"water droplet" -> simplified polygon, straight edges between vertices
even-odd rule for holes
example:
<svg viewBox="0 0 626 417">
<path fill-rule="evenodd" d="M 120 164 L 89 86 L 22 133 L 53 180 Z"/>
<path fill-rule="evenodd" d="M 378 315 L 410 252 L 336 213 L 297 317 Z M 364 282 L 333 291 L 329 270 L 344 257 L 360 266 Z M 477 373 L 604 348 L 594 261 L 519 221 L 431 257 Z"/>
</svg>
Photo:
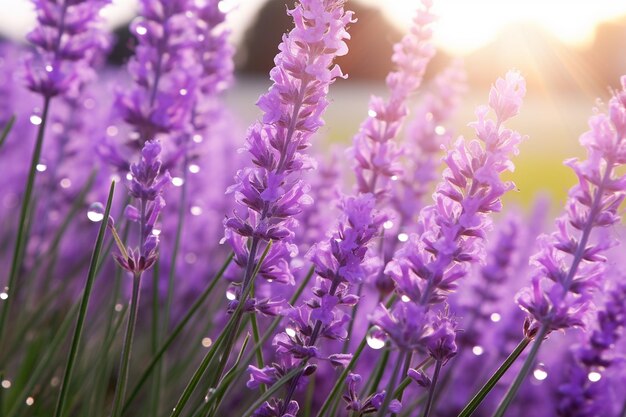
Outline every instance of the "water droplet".
<svg viewBox="0 0 626 417">
<path fill-rule="evenodd" d="M 195 143 L 201 143 L 203 140 L 202 136 L 199 134 L 195 134 L 192 139 Z"/>
<path fill-rule="evenodd" d="M 188 94 L 188 90 L 183 88 L 179 90 L 179 94 L 182 96 L 186 96 Z"/>
<path fill-rule="evenodd" d="M 407 242 L 409 238 L 408 234 L 404 233 L 399 233 L 397 237 L 400 242 Z"/>
<path fill-rule="evenodd" d="M 32 397 L 28 397 L 25 401 L 26 405 L 28 406 L 32 406 L 34 403 L 34 398 Z"/>
<path fill-rule="evenodd" d="M 236 299 L 236 295 L 234 291 L 230 289 L 229 288 L 226 292 L 226 298 L 230 301 L 234 301 Z"/>
<path fill-rule="evenodd" d="M 179 187 L 183 185 L 184 184 L 184 180 L 182 178 L 178 177 L 173 177 L 171 181 L 174 186 Z"/>
<path fill-rule="evenodd" d="M 289 336 L 293 338 L 296 334 L 296 330 L 290 327 L 288 327 L 285 329 L 285 333 Z"/>
<path fill-rule="evenodd" d="M 401 298 L 402 301 L 406 303 L 410 301 L 410 298 L 406 295 L 402 295 Z"/>
<path fill-rule="evenodd" d="M 146 34 L 147 34 L 147 28 L 143 26 L 139 25 L 138 25 L 135 30 L 137 34 L 142 36 Z"/>
<path fill-rule="evenodd" d="M 99 222 L 103 220 L 104 216 L 105 209 L 102 203 L 98 202 L 93 202 L 89 207 L 87 214 L 88 219 L 93 222 Z"/>
<path fill-rule="evenodd" d="M 533 375 L 536 380 L 541 381 L 545 380 L 548 376 L 548 374 L 546 370 L 545 365 L 541 363 L 540 362 L 533 372 Z"/>
<path fill-rule="evenodd" d="M 71 180 L 68 178 L 62 178 L 59 183 L 61 187 L 66 189 L 70 187 L 72 184 Z"/>
<path fill-rule="evenodd" d="M 189 252 L 191 253 L 187 253 L 184 258 L 186 263 L 190 264 L 194 264 L 197 260 L 197 257 L 195 253 Z"/>
<path fill-rule="evenodd" d="M 116 312 L 120 312 L 123 308 L 123 305 L 119 303 L 117 304 L 116 304 L 114 308 Z"/>
<path fill-rule="evenodd" d="M 50 383 L 50 384 L 52 387 L 56 387 L 60 385 L 60 378 L 56 376 L 55 376 L 51 378 Z"/>
<path fill-rule="evenodd" d="M 429 113 L 426 113 L 425 118 L 428 122 L 429 121 L 433 120 L 434 116 L 432 112 L 427 112 Z"/>
<path fill-rule="evenodd" d="M 8 299 L 8 294 L 5 292 L 1 292 L 0 295 L 0 300 L 4 300 Z"/>
<path fill-rule="evenodd" d="M 32 124 L 36 126 L 40 125 L 42 122 L 42 118 L 38 115 L 37 115 L 34 114 L 30 116 L 30 119 L 29 119 Z"/>
<path fill-rule="evenodd" d="M 374 118 L 377 116 L 377 112 L 375 110 L 371 109 L 369 109 L 367 114 L 368 114 L 369 117 Z"/>
<path fill-rule="evenodd" d="M 41 163 L 40 163 L 36 165 L 36 169 L 38 172 L 42 172 L 46 171 L 47 167 L 45 164 Z"/>
<path fill-rule="evenodd" d="M 396 175 L 392 175 L 390 179 L 393 181 L 397 181 L 399 177 Z"/>
<path fill-rule="evenodd" d="M 393 226 L 393 222 L 389 220 L 388 220 L 383 223 L 383 228 L 387 230 L 391 229 Z"/>
<path fill-rule="evenodd" d="M 53 66 L 49 64 L 47 65 L 45 65 L 45 71 L 49 73 L 51 73 L 53 70 Z"/>
<path fill-rule="evenodd" d="M 477 356 L 481 356 L 484 352 L 484 348 L 478 345 L 477 345 L 472 348 L 472 353 Z"/>
<path fill-rule="evenodd" d="M 593 371 L 588 373 L 588 380 L 591 382 L 595 382 L 599 381 L 602 377 L 602 375 L 598 372 Z"/>
<path fill-rule="evenodd" d="M 128 181 L 132 181 L 133 179 L 133 177 L 131 173 L 130 172 L 126 174 L 126 178 Z"/>
<path fill-rule="evenodd" d="M 200 167 L 199 166 L 195 164 L 192 164 L 188 166 L 189 172 L 196 174 L 197 173 L 200 171 Z"/>
<path fill-rule="evenodd" d="M 207 337 L 204 337 L 201 342 L 203 347 L 207 348 L 211 346 L 212 344 L 212 339 Z"/>
<path fill-rule="evenodd" d="M 106 128 L 106 133 L 107 135 L 112 137 L 117 135 L 119 132 L 119 130 L 116 126 L 112 125 L 111 125 Z"/>
<path fill-rule="evenodd" d="M 2 388 L 7 389 L 9 389 L 11 386 L 12 385 L 10 380 L 5 380 L 7 379 L 3 380 L 1 384 Z"/>
<path fill-rule="evenodd" d="M 161 234 L 161 230 L 155 227 L 153 228 L 151 233 L 155 236 L 159 236 Z"/>
<path fill-rule="evenodd" d="M 200 216 L 198 215 L 202 214 L 202 208 L 198 206 L 192 206 L 190 210 L 191 214 L 195 216 Z"/>
<path fill-rule="evenodd" d="M 498 313 L 492 313 L 490 316 L 490 320 L 495 323 L 500 321 L 501 319 L 501 315 Z"/>
<path fill-rule="evenodd" d="M 446 130 L 444 126 L 439 125 L 435 127 L 435 133 L 438 135 L 442 135 L 446 133 Z"/>
<path fill-rule="evenodd" d="M 368 332 L 366 337 L 366 341 L 369 347 L 375 350 L 381 349 L 385 346 L 386 342 L 386 338 L 385 338 L 384 334 L 380 328 L 374 325 Z"/>
</svg>

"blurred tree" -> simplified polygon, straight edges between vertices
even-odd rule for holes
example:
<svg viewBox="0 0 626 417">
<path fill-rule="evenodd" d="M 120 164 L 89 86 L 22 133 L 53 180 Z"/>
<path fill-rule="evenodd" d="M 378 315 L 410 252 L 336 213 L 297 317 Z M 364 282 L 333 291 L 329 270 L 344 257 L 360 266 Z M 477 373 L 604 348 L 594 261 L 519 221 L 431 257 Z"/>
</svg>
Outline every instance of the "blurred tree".
<svg viewBox="0 0 626 417">
<path fill-rule="evenodd" d="M 350 51 L 347 56 L 341 57 L 336 61 L 341 67 L 344 72 L 349 74 L 351 79 L 382 80 L 391 68 L 390 58 L 392 51 L 392 45 L 402 37 L 402 32 L 387 19 L 378 8 L 364 5 L 358 2 L 350 2 L 349 9 L 354 11 L 358 21 L 350 26 L 349 31 L 352 37 L 348 44 Z M 242 43 L 239 47 L 236 58 L 238 70 L 245 73 L 257 74 L 265 76 L 274 65 L 273 58 L 276 54 L 282 35 L 291 29 L 291 19 L 286 13 L 287 7 L 293 8 L 293 1 L 281 0 L 269 0 L 264 4 L 246 32 Z"/>
</svg>

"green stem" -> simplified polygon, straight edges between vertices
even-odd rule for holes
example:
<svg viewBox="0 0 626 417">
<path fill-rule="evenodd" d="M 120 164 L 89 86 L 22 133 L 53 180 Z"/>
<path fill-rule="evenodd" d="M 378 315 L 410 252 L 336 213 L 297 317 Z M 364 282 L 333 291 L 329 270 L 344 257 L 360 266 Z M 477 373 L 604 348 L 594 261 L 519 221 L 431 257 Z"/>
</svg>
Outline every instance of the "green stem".
<svg viewBox="0 0 626 417">
<path fill-rule="evenodd" d="M 390 354 L 390 349 L 386 348 L 383 352 L 379 357 L 376 366 L 374 370 L 370 375 L 368 381 L 361 392 L 361 396 L 367 396 L 373 393 L 377 390 L 384 373 Z"/>
<path fill-rule="evenodd" d="M 494 387 L 501 378 L 518 358 L 531 341 L 531 339 L 524 337 L 512 352 L 479 391 L 470 401 L 457 417 L 470 417 L 484 399 Z"/>
<path fill-rule="evenodd" d="M 438 360 L 437 359 L 434 372 L 431 384 L 429 388 L 429 391 L 427 400 L 426 405 L 423 412 L 422 417 L 428 417 L 430 414 L 432 406 L 434 394 L 436 389 L 436 385 L 438 380 L 442 365 L 442 361 Z"/>
<path fill-rule="evenodd" d="M 256 346 L 259 346 L 255 350 L 257 362 L 259 368 L 264 368 L 264 361 L 263 357 L 262 348 L 259 343 L 260 337 L 258 326 L 255 314 L 251 314 L 251 325 L 253 333 L 253 338 Z M 261 384 L 259 388 L 262 394 L 265 392 L 265 385 Z"/>
<path fill-rule="evenodd" d="M 275 383 L 262 395 L 242 414 L 242 417 L 247 417 L 253 414 L 255 410 L 275 393 L 284 385 L 304 369 L 300 366 L 293 368 L 289 373 L 286 374 Z"/>
<path fill-rule="evenodd" d="M 163 344 L 139 379 L 125 403 L 123 411 L 124 413 L 133 401 L 138 396 L 140 390 L 167 350 L 182 331 L 191 319 L 204 303 L 215 287 L 220 282 L 223 275 L 229 264 L 232 262 L 233 254 L 231 253 L 211 282 L 194 303 L 186 314 Z"/>
<path fill-rule="evenodd" d="M 379 409 L 377 415 L 379 417 L 383 417 L 386 413 L 389 406 L 392 400 L 392 394 L 394 390 L 397 378 L 400 373 L 400 370 L 403 364 L 406 353 L 403 351 L 401 351 L 397 359 L 392 373 L 388 382 L 386 390 L 386 394 L 382 405 Z"/>
<path fill-rule="evenodd" d="M 65 404 L 69 390 L 73 370 L 77 356 L 84 325 L 86 314 L 95 276 L 96 268 L 107 226 L 107 221 L 110 211 L 115 188 L 115 182 L 112 182 L 110 188 L 106 207 L 104 217 L 101 223 L 92 255 L 86 283 L 81 302 L 78 316 L 65 369 L 59 396 L 54 413 L 54 417 L 61 417 L 63 413 Z"/>
<path fill-rule="evenodd" d="M 0 313 L 0 341 L 5 340 L 4 333 L 8 314 L 12 303 L 17 294 L 17 279 L 18 273 L 21 267 L 24 245 L 27 235 L 25 231 L 28 216 L 31 209 L 31 202 L 36 175 L 36 167 L 40 159 L 48 116 L 51 98 L 46 96 L 44 99 L 43 111 L 37 135 L 36 142 L 31 161 L 19 218 L 17 235 L 14 248 L 12 262 L 6 291 L 8 298 L 4 300 L 2 310 Z M 0 368 L 4 368 L 1 363 Z"/>
<path fill-rule="evenodd" d="M 154 355 L 158 351 L 160 335 L 159 328 L 159 269 L 160 271 L 158 259 L 154 266 L 153 274 L 152 315 L 151 331 L 152 335 L 151 346 L 151 354 Z M 156 417 L 158 414 L 160 395 L 161 385 L 161 379 L 163 372 L 163 362 L 160 362 L 152 383 L 150 404 L 151 402 L 150 415 Z M 167 317 L 163 322 L 168 323 Z M 167 315 L 167 307 L 166 309 L 166 317 Z M 167 329 L 167 323 L 165 328 Z"/>
<path fill-rule="evenodd" d="M 524 362 L 522 368 L 509 388 L 502 401 L 495 412 L 494 417 L 502 417 L 511 403 L 514 399 L 522 383 L 530 371 L 533 365 L 545 337 L 548 333 L 548 329 L 546 326 L 542 326 L 537 335 L 528 356 Z"/>
<path fill-rule="evenodd" d="M 357 361 L 366 345 L 366 338 L 364 337 L 354 353 L 351 360 L 339 376 L 325 401 L 316 416 L 317 417 L 322 417 L 325 415 L 332 404 L 335 398 L 340 392 L 344 382 L 348 374 L 354 367 Z"/>
<path fill-rule="evenodd" d="M 16 119 L 16 115 L 12 115 L 0 134 L 0 149 L 4 143 L 10 132 L 11 131 Z"/>
<path fill-rule="evenodd" d="M 189 382 L 185 388 L 172 412 L 171 417 L 179 417 L 195 389 L 212 362 L 218 350 L 221 349 L 226 338 L 225 346 L 221 353 L 222 355 L 220 362 L 215 372 L 209 377 L 210 387 L 214 387 L 221 378 L 222 374 L 238 333 L 244 311 L 245 302 L 251 290 L 251 286 L 260 268 L 272 245 L 272 240 L 267 245 L 263 253 L 248 280 L 248 285 L 244 285 L 243 291 L 240 295 L 240 301 L 231 316 L 225 328 L 205 356 Z M 252 248 L 250 253 L 252 257 Z"/>
<path fill-rule="evenodd" d="M 130 313 L 125 336 L 121 361 L 118 376 L 118 382 L 116 386 L 115 395 L 113 405 L 112 417 L 119 417 L 121 416 L 129 373 L 131 353 L 139 304 L 140 287 L 142 272 L 134 273 L 132 295 L 130 306 Z"/>
</svg>

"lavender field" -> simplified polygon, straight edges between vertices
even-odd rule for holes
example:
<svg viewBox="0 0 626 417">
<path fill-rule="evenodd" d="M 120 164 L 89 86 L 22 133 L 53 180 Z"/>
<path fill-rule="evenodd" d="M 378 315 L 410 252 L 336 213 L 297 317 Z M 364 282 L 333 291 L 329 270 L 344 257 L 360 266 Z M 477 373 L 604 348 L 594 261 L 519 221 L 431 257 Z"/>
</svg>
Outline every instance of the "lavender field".
<svg viewBox="0 0 626 417">
<path fill-rule="evenodd" d="M 139 0 L 139 14 L 130 25 L 132 56 L 119 67 L 106 63 L 117 42 L 103 20 L 109 0 L 32 0 L 37 19 L 25 41 L 0 42 L 0 417 L 248 417 L 446 417 L 497 416 L 626 417 L 626 270 L 622 203 L 626 194 L 626 74 L 591 99 L 588 92 L 539 89 L 534 75 L 512 68 L 484 86 L 461 58 L 435 64 L 436 1 L 414 1 L 412 25 L 391 48 L 391 70 L 383 82 L 351 80 L 335 61 L 349 55 L 360 18 L 346 0 L 301 0 L 288 4 L 289 30 L 282 38 L 267 79 L 238 75 L 227 7 L 219 0 Z"/>
</svg>

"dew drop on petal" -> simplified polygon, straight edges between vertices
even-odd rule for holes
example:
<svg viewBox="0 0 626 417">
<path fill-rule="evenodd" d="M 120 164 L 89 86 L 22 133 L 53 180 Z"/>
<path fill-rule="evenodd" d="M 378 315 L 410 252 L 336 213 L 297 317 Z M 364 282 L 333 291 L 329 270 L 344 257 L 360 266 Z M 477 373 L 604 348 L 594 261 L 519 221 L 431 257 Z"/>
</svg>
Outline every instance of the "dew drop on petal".
<svg viewBox="0 0 626 417">
<path fill-rule="evenodd" d="M 402 301 L 406 303 L 410 301 L 410 298 L 406 295 L 402 295 L 401 298 Z"/>
<path fill-rule="evenodd" d="M 388 220 L 383 223 L 383 228 L 388 230 L 392 228 L 393 226 L 393 222 L 389 220 Z"/>
<path fill-rule="evenodd" d="M 400 233 L 399 235 L 398 233 L 397 239 L 401 242 L 407 242 L 409 238 L 408 234 L 404 233 Z"/>
<path fill-rule="evenodd" d="M 183 185 L 184 184 L 184 180 L 182 178 L 178 177 L 173 177 L 171 180 L 171 182 L 174 186 L 179 187 Z"/>
<path fill-rule="evenodd" d="M 182 96 L 186 96 L 188 94 L 188 90 L 183 88 L 179 90 L 179 94 Z"/>
<path fill-rule="evenodd" d="M 4 300 L 8 299 L 8 294 L 5 292 L 1 292 L 0 295 L 0 300 Z"/>
<path fill-rule="evenodd" d="M 132 181 L 133 177 L 131 173 L 130 172 L 126 174 L 126 178 L 128 181 Z"/>
<path fill-rule="evenodd" d="M 595 382 L 599 381 L 602 377 L 602 376 L 599 372 L 593 371 L 588 373 L 588 380 L 591 382 Z"/>
<path fill-rule="evenodd" d="M 490 316 L 490 320 L 495 323 L 499 322 L 501 319 L 501 315 L 498 313 L 492 313 Z"/>
<path fill-rule="evenodd" d="M 477 345 L 472 348 L 472 353 L 477 356 L 481 356 L 484 352 L 484 348 L 478 345 Z"/>
<path fill-rule="evenodd" d="M 196 143 L 201 143 L 203 140 L 202 136 L 199 134 L 195 134 L 192 138 L 192 140 Z"/>
<path fill-rule="evenodd" d="M 545 380 L 548 376 L 548 374 L 545 367 L 542 363 L 538 364 L 538 365 L 533 372 L 533 375 L 536 380 L 541 381 Z"/>
<path fill-rule="evenodd" d="M 68 178 L 62 178 L 59 183 L 62 188 L 66 189 L 70 187 L 71 187 L 72 183 L 70 179 Z"/>
<path fill-rule="evenodd" d="M 45 172 L 47 168 L 46 164 L 40 163 L 36 165 L 36 170 L 39 172 Z"/>
<path fill-rule="evenodd" d="M 147 34 L 147 28 L 143 26 L 139 25 L 138 25 L 135 30 L 138 35 L 143 35 Z"/>
<path fill-rule="evenodd" d="M 236 295 L 235 292 L 230 289 L 229 288 L 226 292 L 226 298 L 230 301 L 234 301 L 236 299 Z"/>
<path fill-rule="evenodd" d="M 366 337 L 366 341 L 369 347 L 375 350 L 379 350 L 385 346 L 386 342 L 383 332 L 377 326 L 373 326 L 368 332 Z"/>
<path fill-rule="evenodd" d="M 202 214 L 202 208 L 198 206 L 192 206 L 190 209 L 191 214 L 195 216 L 198 216 Z"/>
<path fill-rule="evenodd" d="M 375 110 L 371 109 L 369 110 L 368 111 L 368 116 L 372 118 L 375 118 L 377 116 L 377 112 Z"/>
<path fill-rule="evenodd" d="M 288 327 L 285 329 L 285 333 L 289 336 L 293 338 L 294 336 L 295 338 L 296 333 L 295 329 L 291 328 L 292 327 Z"/>
<path fill-rule="evenodd" d="M 40 125 L 42 122 L 42 118 L 38 115 L 33 114 L 32 116 L 31 114 L 29 121 L 30 119 L 31 124 L 32 124 L 36 126 Z"/>
<path fill-rule="evenodd" d="M 200 171 L 200 167 L 196 164 L 190 164 L 188 168 L 190 173 L 194 173 L 194 174 L 199 172 Z"/>
<path fill-rule="evenodd" d="M 93 222 L 99 222 L 103 220 L 104 216 L 105 209 L 102 203 L 98 202 L 93 202 L 89 207 L 87 214 L 88 219 Z"/>
<path fill-rule="evenodd" d="M 435 133 L 438 135 L 442 135 L 446 133 L 446 131 L 445 127 L 439 125 L 435 127 Z"/>
</svg>

